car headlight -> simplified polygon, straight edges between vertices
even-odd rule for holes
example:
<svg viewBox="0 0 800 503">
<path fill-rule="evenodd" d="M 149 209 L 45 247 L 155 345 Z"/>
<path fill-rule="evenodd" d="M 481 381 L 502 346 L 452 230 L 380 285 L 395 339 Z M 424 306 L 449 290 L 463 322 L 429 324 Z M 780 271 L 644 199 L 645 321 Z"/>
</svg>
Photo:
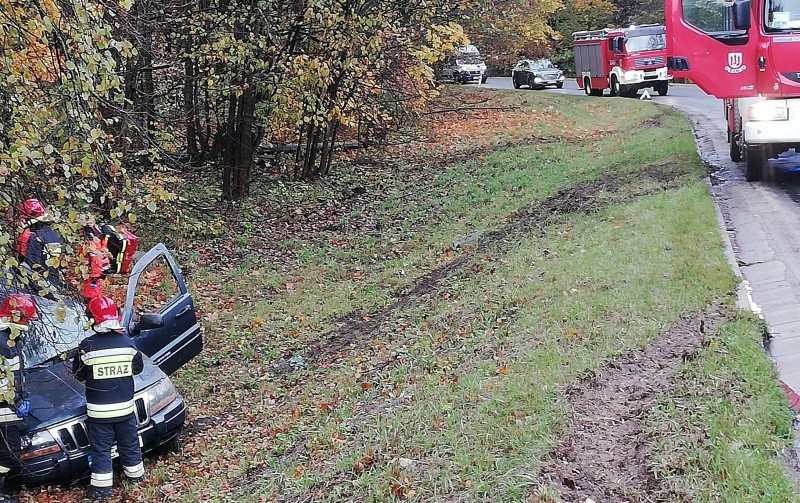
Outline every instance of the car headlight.
<svg viewBox="0 0 800 503">
<path fill-rule="evenodd" d="M 536 83 L 540 83 L 543 82 L 543 78 L 539 76 L 536 76 L 534 79 L 534 80 Z"/>
<path fill-rule="evenodd" d="M 565 76 L 563 74 L 559 74 L 558 79 L 560 81 L 561 81 L 565 80 Z"/>
<path fill-rule="evenodd" d="M 30 435 L 22 436 L 21 441 L 22 451 L 20 455 L 20 460 L 26 460 L 49 455 L 57 453 L 61 451 L 61 447 L 57 443 L 49 431 L 43 430 Z"/>
<path fill-rule="evenodd" d="M 151 416 L 157 413 L 165 408 L 177 398 L 178 394 L 172 382 L 167 378 L 160 380 L 154 385 L 146 389 L 145 392 L 147 397 L 148 409 Z"/>
<path fill-rule="evenodd" d="M 775 121 L 788 120 L 788 110 L 786 107 L 776 103 L 768 101 L 765 101 L 756 103 L 749 107 L 748 112 L 748 119 L 752 121 Z"/>
</svg>

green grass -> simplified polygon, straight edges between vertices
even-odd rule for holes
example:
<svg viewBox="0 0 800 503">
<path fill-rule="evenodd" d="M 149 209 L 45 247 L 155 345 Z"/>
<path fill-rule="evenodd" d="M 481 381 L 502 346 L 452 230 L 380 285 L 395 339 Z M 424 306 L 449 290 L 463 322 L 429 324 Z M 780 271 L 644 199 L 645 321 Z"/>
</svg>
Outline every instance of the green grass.
<svg viewBox="0 0 800 503">
<path fill-rule="evenodd" d="M 261 257 L 227 270 L 206 269 L 195 285 L 219 285 L 219 295 L 204 300 L 203 312 L 219 309 L 219 321 L 206 328 L 207 351 L 175 378 L 195 415 L 225 419 L 209 430 L 189 438 L 183 452 L 154 473 L 165 482 L 192 461 L 214 476 L 181 477 L 177 499 L 260 501 L 377 501 L 554 501 L 555 492 L 540 479 L 540 469 L 566 434 L 564 389 L 619 355 L 646 345 L 683 314 L 734 301 L 736 279 L 725 260 L 715 212 L 686 119 L 666 109 L 633 100 L 595 100 L 546 94 L 491 92 L 492 100 L 546 113 L 554 119 L 534 131 L 502 130 L 479 158 L 455 164 L 436 163 L 436 156 L 418 155 L 408 173 L 382 170 L 367 183 L 353 172 L 314 187 L 286 184 L 268 190 L 289 190 L 279 198 L 288 210 L 314 204 L 358 183 L 366 183 L 369 195 L 342 212 L 344 225 L 275 242 L 275 249 L 295 253 L 295 262 L 278 266 Z M 743 315 L 719 335 L 718 344 L 685 365 L 674 390 L 662 397 L 647 424 L 655 454 L 649 463 L 665 501 L 791 501 L 795 495 L 775 456 L 787 446 L 790 420 L 773 374 L 753 336 L 760 328 L 759 321 Z M 274 374 L 273 363 L 300 354 L 343 326 L 346 315 L 368 322 L 379 310 L 394 303 L 428 274 L 462 257 L 464 265 L 440 277 L 428 293 L 409 299 L 344 351 L 286 374 Z M 597 212 L 537 214 L 540 222 L 520 222 L 520 215 L 563 190 L 594 186 L 655 168 L 677 177 L 669 187 L 651 177 L 630 176 L 624 189 L 596 193 Z M 453 241 L 475 232 L 483 233 L 475 243 L 453 250 Z M 481 143 L 467 141 L 450 152 L 471 151 Z M 547 136 L 549 141 L 528 141 L 532 133 Z"/>
</svg>

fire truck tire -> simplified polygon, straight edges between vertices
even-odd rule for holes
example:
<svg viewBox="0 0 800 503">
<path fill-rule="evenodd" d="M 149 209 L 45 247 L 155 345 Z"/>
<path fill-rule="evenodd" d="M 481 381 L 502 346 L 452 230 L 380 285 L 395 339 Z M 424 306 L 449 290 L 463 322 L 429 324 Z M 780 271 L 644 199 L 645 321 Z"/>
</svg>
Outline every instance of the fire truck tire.
<svg viewBox="0 0 800 503">
<path fill-rule="evenodd" d="M 620 85 L 618 79 L 616 75 L 612 75 L 610 81 L 610 96 L 620 96 L 622 95 Z"/>
<path fill-rule="evenodd" d="M 767 163 L 767 157 L 765 147 L 750 145 L 745 147 L 745 179 L 748 181 L 757 181 L 763 178 L 764 169 Z"/>
<path fill-rule="evenodd" d="M 667 81 L 656 84 L 653 89 L 661 96 L 665 96 L 668 94 L 669 86 Z"/>
<path fill-rule="evenodd" d="M 740 162 L 742 159 L 742 153 L 739 144 L 735 138 L 730 141 L 730 157 L 733 162 Z"/>
<path fill-rule="evenodd" d="M 590 80 L 588 78 L 584 79 L 584 83 L 583 88 L 586 95 L 588 96 L 592 95 L 592 91 L 591 84 Z"/>
<path fill-rule="evenodd" d="M 741 127 L 741 116 L 738 103 L 734 103 L 733 110 L 733 131 L 728 133 L 730 145 L 730 157 L 733 162 L 740 162 L 742 159 L 742 145 L 740 145 Z"/>
</svg>

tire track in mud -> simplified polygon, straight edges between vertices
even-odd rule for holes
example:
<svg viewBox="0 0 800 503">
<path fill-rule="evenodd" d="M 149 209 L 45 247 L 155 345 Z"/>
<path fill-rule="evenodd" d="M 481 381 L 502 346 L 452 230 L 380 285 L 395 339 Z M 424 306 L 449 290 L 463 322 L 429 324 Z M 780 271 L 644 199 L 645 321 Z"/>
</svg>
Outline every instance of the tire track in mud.
<svg viewBox="0 0 800 503">
<path fill-rule="evenodd" d="M 695 357 L 703 345 L 706 335 L 713 335 L 720 326 L 732 320 L 734 315 L 730 309 L 715 306 L 681 319 L 648 346 L 614 359 L 598 372 L 574 385 L 564 392 L 569 403 L 568 424 L 569 430 L 564 441 L 556 448 L 553 461 L 541 468 L 542 478 L 560 493 L 564 501 L 584 503 L 590 498 L 597 503 L 636 502 L 658 501 L 654 495 L 659 485 L 649 472 L 646 460 L 651 441 L 645 437 L 640 419 L 654 404 L 660 394 L 669 391 L 675 384 L 675 379 L 683 362 Z"/>
<path fill-rule="evenodd" d="M 600 180 L 590 180 L 560 191 L 554 195 L 515 214 L 503 228 L 485 233 L 477 244 L 457 258 L 421 276 L 413 289 L 395 294 L 396 300 L 383 308 L 366 316 L 353 313 L 340 320 L 342 327 L 321 337 L 317 343 L 304 351 L 303 358 L 307 365 L 321 363 L 359 342 L 369 341 L 380 333 L 381 325 L 397 312 L 406 308 L 423 305 L 426 298 L 435 292 L 443 280 L 466 268 L 476 258 L 491 250 L 503 249 L 505 239 L 520 233 L 541 233 L 548 226 L 571 214 L 591 214 L 614 205 L 624 204 L 636 198 L 684 186 L 684 173 L 663 165 L 653 165 L 634 172 L 610 174 Z M 291 365 L 284 359 L 272 364 L 277 374 L 291 371 Z M 659 184 L 655 187 L 647 186 L 647 182 Z M 636 188 L 635 184 L 643 182 L 644 186 Z"/>
<path fill-rule="evenodd" d="M 548 226 L 555 224 L 572 214 L 591 214 L 616 204 L 623 204 L 637 198 L 680 187 L 685 185 L 685 172 L 663 165 L 653 165 L 634 172 L 609 174 L 601 179 L 586 181 L 563 190 L 514 214 L 503 228 L 483 234 L 478 242 L 463 254 L 449 262 L 421 276 L 412 289 L 396 294 L 396 300 L 385 307 L 364 317 L 354 314 L 342 319 L 343 326 L 321 337 L 317 343 L 306 350 L 303 357 L 307 366 L 330 364 L 342 357 L 341 353 L 348 350 L 354 350 L 380 335 L 382 325 L 403 309 L 422 305 L 430 300 L 444 280 L 466 269 L 477 259 L 488 252 L 509 246 L 506 238 L 522 233 L 543 233 Z M 295 503 L 314 501 L 319 491 L 326 492 L 336 481 L 329 480 L 312 486 L 302 493 L 283 500 Z M 293 459 L 303 456 L 305 445 L 300 441 L 281 455 L 281 465 L 290 464 Z M 263 469 L 257 469 L 249 475 L 240 489 L 245 490 L 265 475 Z M 284 358 L 273 365 L 277 374 L 290 372 L 294 370 Z M 499 316 L 513 316 L 516 306 L 508 306 Z"/>
</svg>

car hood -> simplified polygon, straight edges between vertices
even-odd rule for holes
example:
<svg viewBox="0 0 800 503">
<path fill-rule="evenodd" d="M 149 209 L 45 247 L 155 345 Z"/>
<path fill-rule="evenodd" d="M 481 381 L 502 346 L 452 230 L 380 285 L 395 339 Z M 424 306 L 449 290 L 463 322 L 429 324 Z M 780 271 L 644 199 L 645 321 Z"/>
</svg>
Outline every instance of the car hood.
<svg viewBox="0 0 800 503">
<path fill-rule="evenodd" d="M 25 382 L 24 387 L 31 405 L 29 417 L 22 423 L 22 432 L 29 432 L 54 425 L 86 414 L 85 386 L 72 375 L 72 361 L 67 362 L 59 362 L 46 366 L 28 369 L 25 374 Z M 143 372 L 134 378 L 136 391 L 143 389 L 166 377 L 160 369 L 145 358 Z"/>
<path fill-rule="evenodd" d="M 485 63 L 477 63 L 475 64 L 460 64 L 459 63 L 458 68 L 464 70 L 479 70 L 486 69 L 486 67 Z"/>
</svg>

